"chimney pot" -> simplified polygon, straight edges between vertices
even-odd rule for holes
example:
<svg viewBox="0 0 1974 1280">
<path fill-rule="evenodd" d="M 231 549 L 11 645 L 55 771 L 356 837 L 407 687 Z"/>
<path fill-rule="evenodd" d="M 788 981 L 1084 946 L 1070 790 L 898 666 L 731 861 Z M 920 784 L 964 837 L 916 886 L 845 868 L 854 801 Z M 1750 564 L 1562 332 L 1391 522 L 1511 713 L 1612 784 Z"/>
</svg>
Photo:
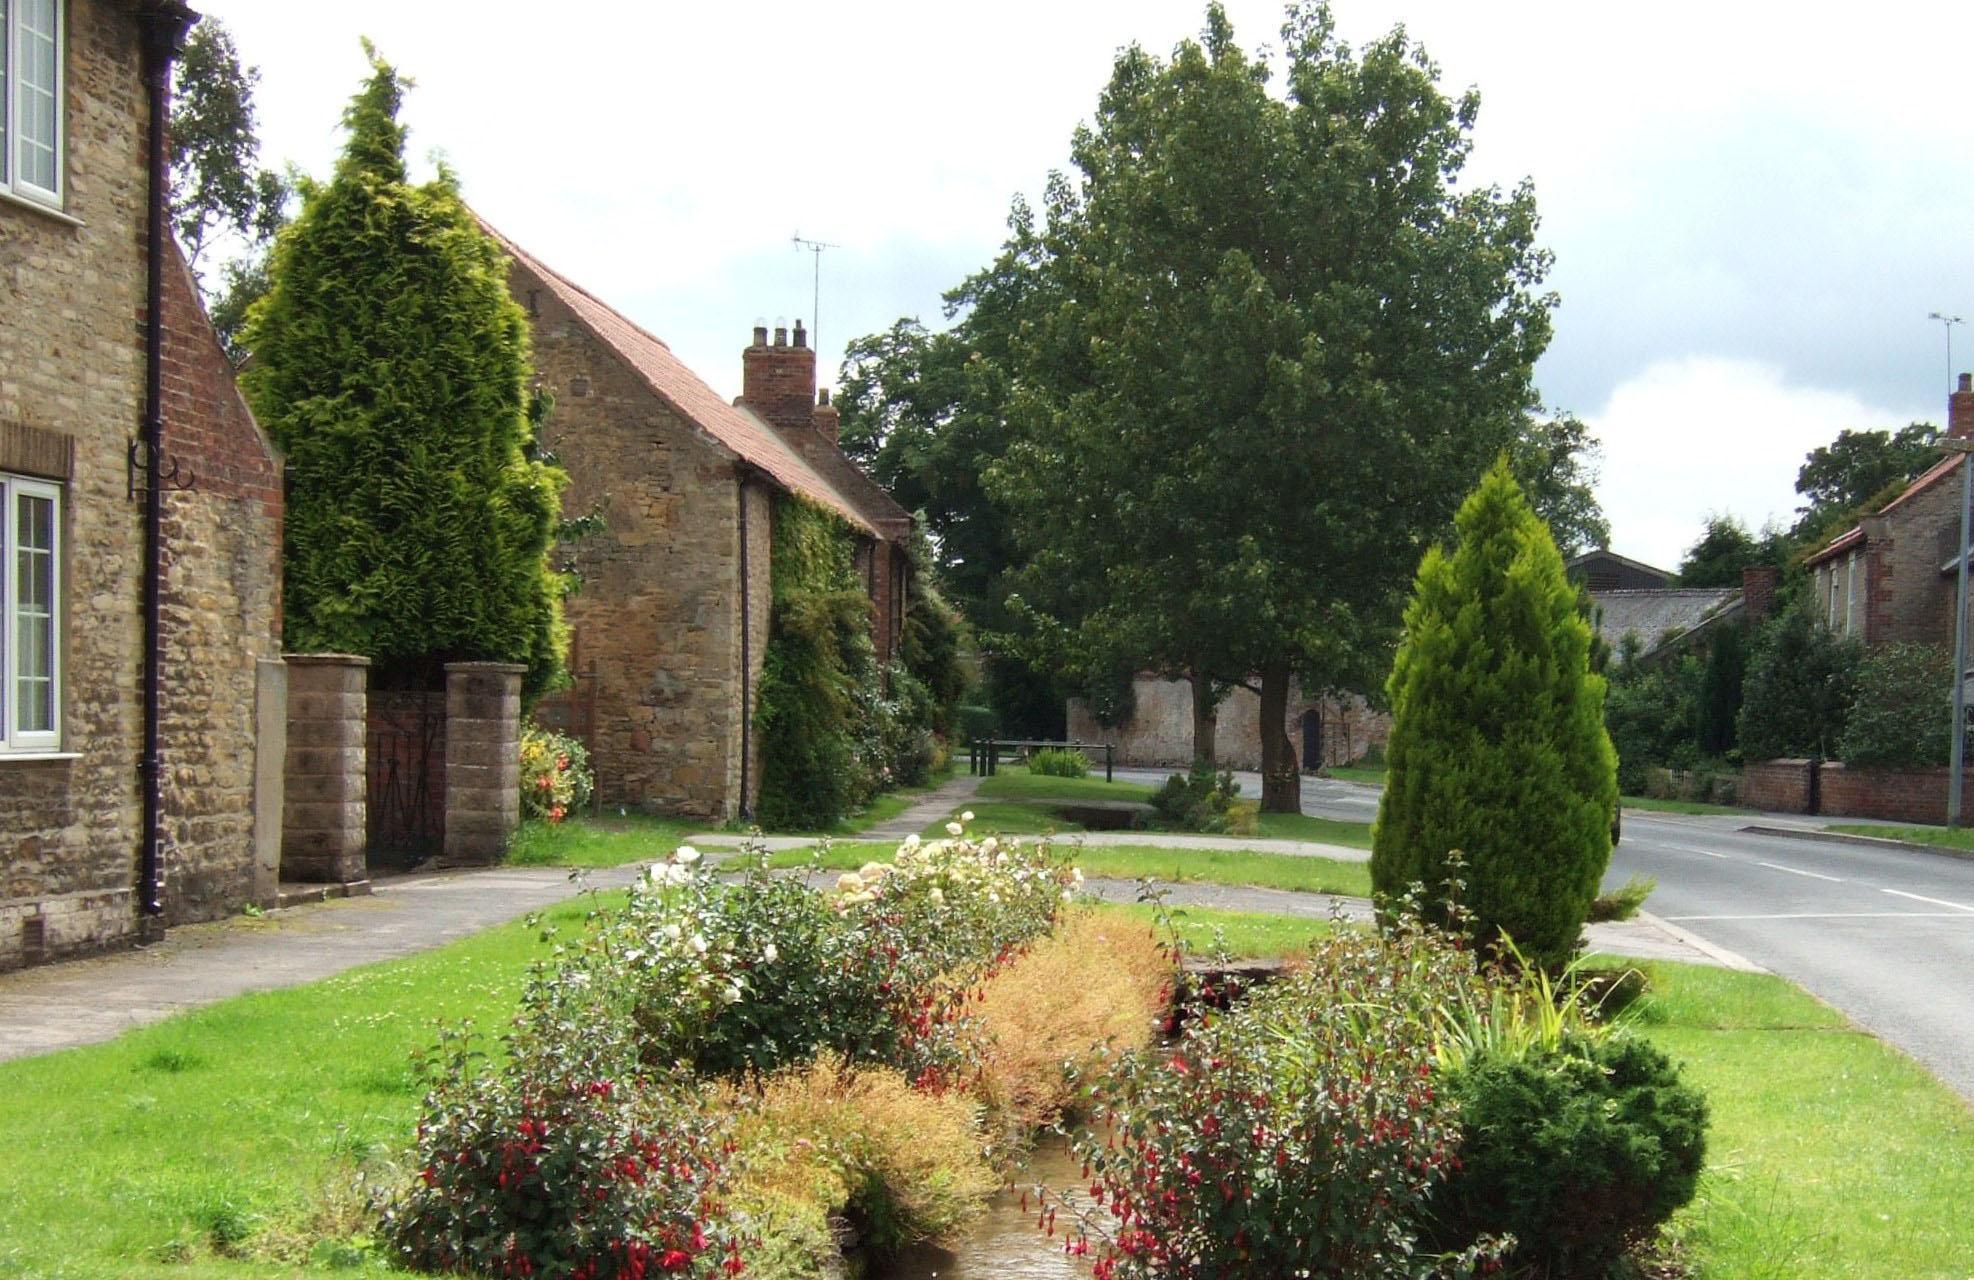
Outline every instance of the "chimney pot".
<svg viewBox="0 0 1974 1280">
<path fill-rule="evenodd" d="M 807 347 L 807 334 L 801 319 L 797 318 L 794 323 L 793 336 L 793 345 L 798 348 Z"/>
<path fill-rule="evenodd" d="M 788 332 L 785 327 L 777 326 L 774 332 L 774 345 L 777 347 L 784 347 L 788 345 Z"/>
<path fill-rule="evenodd" d="M 767 345 L 768 337 L 768 330 L 765 324 L 756 324 L 753 329 L 753 345 L 757 347 L 763 347 Z"/>
<path fill-rule="evenodd" d="M 818 406 L 829 406 L 831 403 L 831 394 L 829 388 L 821 388 L 818 393 Z"/>
</svg>

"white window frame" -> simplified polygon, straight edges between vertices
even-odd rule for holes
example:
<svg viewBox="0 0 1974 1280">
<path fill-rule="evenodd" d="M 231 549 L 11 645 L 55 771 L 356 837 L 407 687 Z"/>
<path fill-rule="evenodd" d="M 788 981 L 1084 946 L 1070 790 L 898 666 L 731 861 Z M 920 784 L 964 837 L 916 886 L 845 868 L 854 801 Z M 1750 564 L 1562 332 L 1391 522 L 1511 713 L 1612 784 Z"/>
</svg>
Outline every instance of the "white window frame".
<svg viewBox="0 0 1974 1280">
<path fill-rule="evenodd" d="M 0 81 L 4 81 L 4 92 L 0 92 L 0 193 L 60 210 L 65 200 L 66 145 L 66 0 L 52 0 L 55 26 L 54 141 L 54 188 L 44 188 L 29 181 L 20 172 L 18 137 L 22 84 L 19 72 L 21 65 L 21 0 L 0 0 L 4 15 L 0 25 Z"/>
<path fill-rule="evenodd" d="M 0 473 L 0 683 L 0 744 L 0 755 L 60 751 L 62 739 L 64 691 L 63 658 L 63 514 L 61 484 Z M 19 729 L 18 640 L 17 606 L 19 597 L 17 544 L 19 500 L 25 496 L 52 501 L 50 673 L 52 700 L 51 729 L 29 732 Z"/>
</svg>

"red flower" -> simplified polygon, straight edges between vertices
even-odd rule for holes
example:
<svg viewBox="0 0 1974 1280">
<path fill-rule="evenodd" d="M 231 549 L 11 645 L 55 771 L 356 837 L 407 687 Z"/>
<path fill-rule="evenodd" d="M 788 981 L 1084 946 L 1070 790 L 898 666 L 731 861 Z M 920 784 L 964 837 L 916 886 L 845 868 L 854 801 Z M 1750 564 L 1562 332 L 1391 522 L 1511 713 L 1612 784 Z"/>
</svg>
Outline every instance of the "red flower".
<svg viewBox="0 0 1974 1280">
<path fill-rule="evenodd" d="M 682 1270 L 689 1266 L 692 1260 L 691 1255 L 680 1249 L 669 1249 L 660 1257 L 659 1262 L 661 1270 L 670 1272 Z"/>
</svg>

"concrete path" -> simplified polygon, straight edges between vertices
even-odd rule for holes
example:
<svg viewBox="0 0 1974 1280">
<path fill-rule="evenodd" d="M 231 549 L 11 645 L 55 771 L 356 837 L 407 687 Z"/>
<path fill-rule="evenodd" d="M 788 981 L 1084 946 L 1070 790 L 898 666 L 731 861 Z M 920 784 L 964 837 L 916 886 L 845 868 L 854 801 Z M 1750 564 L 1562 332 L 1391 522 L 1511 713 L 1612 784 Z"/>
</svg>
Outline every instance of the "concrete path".
<svg viewBox="0 0 1974 1280">
<path fill-rule="evenodd" d="M 158 946 L 0 975 L 0 1061 L 110 1040 L 130 1029 L 233 996 L 300 985 L 359 966 L 431 949 L 574 896 L 585 887 L 564 868 L 503 868 L 440 873 L 376 882 L 373 895 L 174 930 Z M 641 868 L 633 866 L 594 873 L 588 883 L 601 887 L 627 886 Z"/>
</svg>

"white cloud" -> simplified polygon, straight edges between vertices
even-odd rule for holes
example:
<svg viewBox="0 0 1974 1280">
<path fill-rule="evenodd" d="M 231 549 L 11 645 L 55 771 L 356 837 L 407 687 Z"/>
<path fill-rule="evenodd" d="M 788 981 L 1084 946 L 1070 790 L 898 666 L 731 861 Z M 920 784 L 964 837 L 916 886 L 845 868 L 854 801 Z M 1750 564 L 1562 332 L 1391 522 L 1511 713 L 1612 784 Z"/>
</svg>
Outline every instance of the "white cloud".
<svg viewBox="0 0 1974 1280">
<path fill-rule="evenodd" d="M 1796 518 L 1795 476 L 1808 450 L 1831 441 L 1842 430 L 1895 428 L 1915 420 L 1940 420 L 1941 409 L 1871 405 L 1849 392 L 1786 384 L 1780 368 L 1751 361 L 1695 356 L 1653 363 L 1619 384 L 1602 410 L 1586 419 L 1604 448 L 1599 496 L 1612 526 L 1614 551 L 1666 568 L 1675 568 L 1711 513 L 1731 513 L 1755 529 L 1772 520 L 1786 526 Z"/>
</svg>

